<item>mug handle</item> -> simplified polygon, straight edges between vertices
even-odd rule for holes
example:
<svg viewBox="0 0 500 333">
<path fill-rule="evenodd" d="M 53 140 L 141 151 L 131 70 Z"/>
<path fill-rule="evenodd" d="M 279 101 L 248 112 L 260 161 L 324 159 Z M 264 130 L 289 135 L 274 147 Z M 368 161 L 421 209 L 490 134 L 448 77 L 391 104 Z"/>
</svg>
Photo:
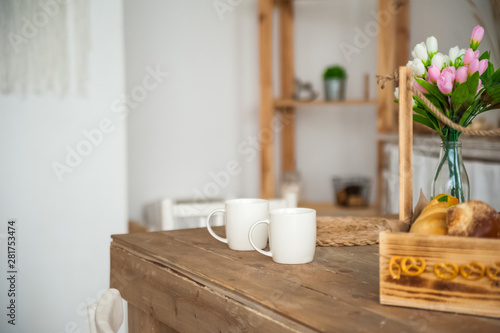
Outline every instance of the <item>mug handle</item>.
<svg viewBox="0 0 500 333">
<path fill-rule="evenodd" d="M 206 221 L 208 231 L 213 237 L 222 242 L 227 244 L 228 242 L 227 238 L 223 238 L 214 233 L 210 225 L 210 220 L 213 215 L 217 213 L 221 213 L 225 214 L 225 210 L 223 209 L 218 209 L 214 211 L 207 217 L 207 223 Z"/>
<path fill-rule="evenodd" d="M 252 239 L 252 234 L 254 229 L 260 224 L 265 223 L 269 225 L 270 221 L 267 219 L 268 220 L 263 220 L 255 222 L 251 227 L 249 231 L 249 241 L 254 249 L 262 254 L 266 255 L 267 256 L 272 257 L 272 252 L 270 251 L 266 251 L 258 248 L 254 243 Z"/>
</svg>

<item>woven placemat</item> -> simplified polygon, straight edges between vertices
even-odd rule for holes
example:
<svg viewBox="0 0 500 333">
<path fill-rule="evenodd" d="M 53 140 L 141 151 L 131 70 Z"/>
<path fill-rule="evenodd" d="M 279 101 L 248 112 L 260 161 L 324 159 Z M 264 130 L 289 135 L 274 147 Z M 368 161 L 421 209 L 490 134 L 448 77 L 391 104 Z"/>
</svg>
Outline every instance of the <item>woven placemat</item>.
<svg viewBox="0 0 500 333">
<path fill-rule="evenodd" d="M 341 217 L 321 216 L 317 218 L 317 238 L 316 242 L 317 246 L 322 246 L 326 247 L 333 246 L 373 245 L 379 243 L 379 232 L 384 231 L 391 231 L 390 221 L 386 218 L 374 217 Z"/>
</svg>

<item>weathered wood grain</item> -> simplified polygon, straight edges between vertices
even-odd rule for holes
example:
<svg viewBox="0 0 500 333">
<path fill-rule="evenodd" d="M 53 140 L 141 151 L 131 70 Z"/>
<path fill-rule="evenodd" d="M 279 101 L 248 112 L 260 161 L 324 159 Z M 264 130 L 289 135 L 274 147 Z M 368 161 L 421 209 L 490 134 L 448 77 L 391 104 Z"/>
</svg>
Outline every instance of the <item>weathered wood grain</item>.
<svg viewBox="0 0 500 333">
<path fill-rule="evenodd" d="M 393 0 L 378 0 L 378 22 L 384 22 L 384 24 L 379 24 L 378 44 L 377 65 L 377 74 L 385 76 L 391 74 L 395 68 L 395 19 L 394 14 L 395 12 Z M 393 97 L 394 85 L 390 83 L 383 89 L 378 87 L 377 109 L 378 113 L 377 125 L 379 133 L 393 133 L 395 130 L 394 105 Z"/>
<path fill-rule="evenodd" d="M 128 332 L 153 333 L 177 333 L 179 332 L 171 328 L 154 318 L 152 314 L 148 312 L 143 311 L 133 305 L 129 303 L 128 306 Z"/>
<path fill-rule="evenodd" d="M 222 331 L 273 332 L 375 332 L 379 331 L 390 332 L 415 331 L 416 318 L 431 318 L 426 324 L 430 330 L 442 332 L 451 331 L 455 327 L 473 330 L 478 327 L 491 331 L 500 330 L 500 321 L 419 310 L 384 306 L 380 305 L 378 297 L 379 282 L 378 247 L 368 246 L 344 248 L 318 248 L 313 263 L 305 265 L 280 265 L 254 251 L 242 252 L 230 250 L 226 245 L 214 240 L 204 228 L 152 233 L 113 236 L 111 264 L 111 285 L 120 290 L 124 298 L 143 311 L 152 313 L 154 317 L 181 332 L 217 332 Z"/>
<path fill-rule="evenodd" d="M 476 262 L 486 267 L 500 262 L 500 240 L 492 239 L 398 233 L 380 233 L 380 300 L 382 304 L 395 305 L 488 316 L 500 318 L 500 281 L 494 281 L 486 276 L 476 280 L 465 279 L 461 274 L 450 280 L 442 279 L 434 273 L 434 265 L 444 263 L 452 263 L 458 266 L 465 265 Z M 403 257 L 422 258 L 426 265 L 424 272 L 417 276 L 409 276 L 402 273 L 400 278 L 392 278 L 389 269 L 390 259 L 396 256 Z"/>
<path fill-rule="evenodd" d="M 261 175 L 261 197 L 267 199 L 275 197 L 274 180 L 273 121 L 274 112 L 273 105 L 273 88 L 272 65 L 272 42 L 273 0 L 259 0 L 258 4 L 259 20 L 259 49 L 260 87 L 260 130 L 259 137 L 260 141 Z"/>
<path fill-rule="evenodd" d="M 413 174 L 412 169 L 413 129 L 413 111 L 412 107 L 413 99 L 413 94 L 408 88 L 412 81 L 412 67 L 402 66 L 399 69 L 400 82 L 399 87 L 399 129 L 398 133 L 399 137 L 399 217 L 400 221 L 407 221 L 412 217 L 413 207 Z"/>
<path fill-rule="evenodd" d="M 281 97 L 284 99 L 291 99 L 295 89 L 294 52 L 294 0 L 286 0 L 279 3 L 278 8 L 280 15 L 280 30 L 281 86 Z M 281 135 L 281 150 L 282 170 L 288 172 L 294 172 L 296 165 L 295 142 L 296 113 L 294 106 L 280 109 L 282 118 L 281 124 L 282 128 Z"/>
</svg>

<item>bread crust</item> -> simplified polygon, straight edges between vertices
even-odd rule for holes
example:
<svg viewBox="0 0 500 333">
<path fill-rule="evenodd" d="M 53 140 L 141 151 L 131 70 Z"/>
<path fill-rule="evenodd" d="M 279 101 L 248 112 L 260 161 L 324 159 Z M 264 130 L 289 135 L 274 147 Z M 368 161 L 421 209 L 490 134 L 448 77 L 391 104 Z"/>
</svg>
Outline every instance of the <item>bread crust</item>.
<svg viewBox="0 0 500 333">
<path fill-rule="evenodd" d="M 448 234 L 455 236 L 482 237 L 491 237 L 500 238 L 500 217 L 498 212 L 486 203 L 478 200 L 471 200 L 449 208 L 447 214 Z"/>
</svg>

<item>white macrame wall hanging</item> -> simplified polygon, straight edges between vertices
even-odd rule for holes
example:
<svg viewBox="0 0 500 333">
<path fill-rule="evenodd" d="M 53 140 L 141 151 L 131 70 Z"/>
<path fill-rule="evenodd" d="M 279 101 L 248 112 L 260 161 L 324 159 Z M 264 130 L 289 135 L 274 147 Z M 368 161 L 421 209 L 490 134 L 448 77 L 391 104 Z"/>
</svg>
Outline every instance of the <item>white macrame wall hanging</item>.
<svg viewBox="0 0 500 333">
<path fill-rule="evenodd" d="M 89 0 L 0 0 L 0 94 L 18 94 L 25 95 L 33 93 L 38 94 L 53 92 L 62 97 L 73 92 L 84 96 L 86 92 L 88 57 L 90 46 Z"/>
</svg>

